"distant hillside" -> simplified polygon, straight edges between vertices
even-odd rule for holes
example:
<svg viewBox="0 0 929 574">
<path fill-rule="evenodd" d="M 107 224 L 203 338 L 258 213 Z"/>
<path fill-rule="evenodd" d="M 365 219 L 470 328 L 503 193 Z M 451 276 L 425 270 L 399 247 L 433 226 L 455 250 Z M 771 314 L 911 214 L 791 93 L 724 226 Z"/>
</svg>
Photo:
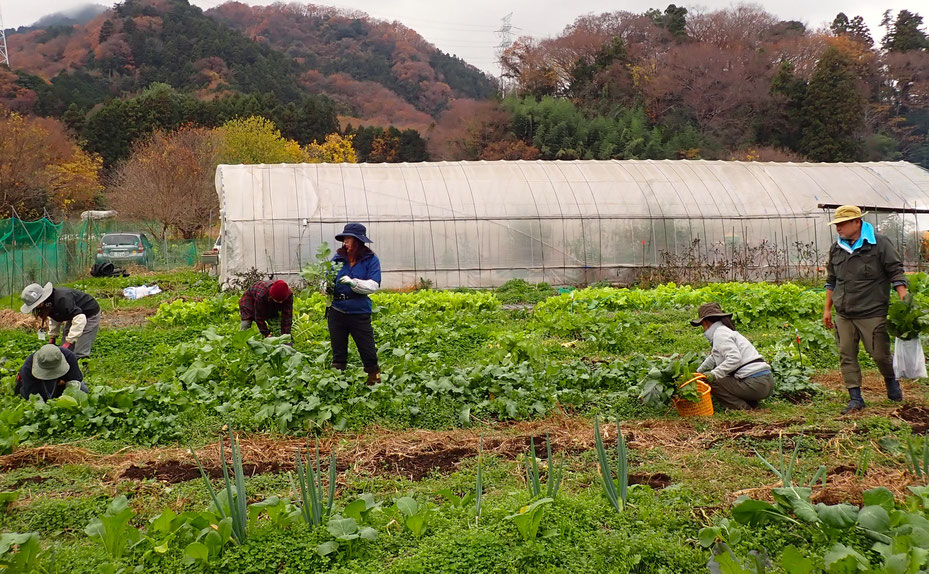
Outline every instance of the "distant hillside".
<svg viewBox="0 0 929 574">
<path fill-rule="evenodd" d="M 352 82 L 374 82 L 382 85 L 422 112 L 435 115 L 446 108 L 450 100 L 456 98 L 486 99 L 495 92 L 493 80 L 479 70 L 460 59 L 442 52 L 411 29 L 399 23 L 372 19 L 361 13 L 320 6 L 296 4 L 277 4 L 251 7 L 239 2 L 229 2 L 206 12 L 219 21 L 243 32 L 258 43 L 269 45 L 305 65 L 311 72 L 308 77 L 309 82 L 338 97 L 353 89 L 364 90 L 364 85 Z"/>
<path fill-rule="evenodd" d="M 54 26 L 70 26 L 84 24 L 108 10 L 106 6 L 98 4 L 86 4 L 71 9 L 46 15 L 41 18 L 29 27 L 33 29 L 48 28 Z"/>
<path fill-rule="evenodd" d="M 485 98 L 493 93 L 493 81 L 477 69 L 436 49 L 409 28 L 327 8 L 284 4 L 252 8 L 235 1 L 206 12 L 184 0 L 126 0 L 82 23 L 26 29 L 9 35 L 9 50 L 16 74 L 0 74 L 0 105 L 47 115 L 61 115 L 72 103 L 85 110 L 108 98 L 138 93 L 156 81 L 206 100 L 233 94 L 271 93 L 281 102 L 295 102 L 311 93 L 331 96 L 346 122 L 424 128 L 455 98 Z M 93 6 L 61 17 L 88 17 Z M 54 14 L 43 21 L 64 22 Z"/>
<path fill-rule="evenodd" d="M 25 71 L 51 81 L 52 85 L 69 84 L 69 90 L 45 91 L 46 101 L 39 101 L 40 113 L 59 113 L 84 92 L 114 95 L 137 92 L 155 82 L 162 82 L 204 98 L 235 92 L 249 93 L 270 92 L 284 102 L 298 100 L 304 91 L 297 83 L 300 73 L 299 64 L 266 46 L 258 45 L 239 33 L 205 16 L 199 8 L 189 5 L 186 0 L 126 0 L 113 9 L 99 15 L 86 24 L 69 27 L 58 27 L 15 34 L 9 37 L 11 59 L 17 71 Z"/>
</svg>

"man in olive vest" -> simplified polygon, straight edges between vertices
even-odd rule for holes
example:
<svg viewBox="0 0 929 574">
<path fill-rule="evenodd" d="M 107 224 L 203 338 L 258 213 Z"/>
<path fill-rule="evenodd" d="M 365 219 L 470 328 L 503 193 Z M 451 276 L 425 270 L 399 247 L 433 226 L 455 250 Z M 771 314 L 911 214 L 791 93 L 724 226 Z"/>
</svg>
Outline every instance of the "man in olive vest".
<svg viewBox="0 0 929 574">
<path fill-rule="evenodd" d="M 902 262 L 893 245 L 886 236 L 876 233 L 872 225 L 862 220 L 863 212 L 856 206 L 840 206 L 829 225 L 835 225 L 839 240 L 830 247 L 827 269 L 826 298 L 823 322 L 827 328 L 834 328 L 840 357 L 840 368 L 850 399 L 842 414 L 864 409 L 865 403 L 861 394 L 861 370 L 857 359 L 860 341 L 875 362 L 884 378 L 888 399 L 902 402 L 903 394 L 894 372 L 887 325 L 890 288 L 894 288 L 901 299 L 907 296 L 907 283 Z"/>
</svg>

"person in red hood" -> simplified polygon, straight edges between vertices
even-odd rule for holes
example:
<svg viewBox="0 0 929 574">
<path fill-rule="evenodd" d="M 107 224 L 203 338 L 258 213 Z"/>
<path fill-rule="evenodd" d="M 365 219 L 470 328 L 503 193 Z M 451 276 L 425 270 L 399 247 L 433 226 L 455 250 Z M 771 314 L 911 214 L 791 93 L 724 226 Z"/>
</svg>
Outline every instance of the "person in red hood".
<svg viewBox="0 0 929 574">
<path fill-rule="evenodd" d="M 279 321 L 280 335 L 291 334 L 293 318 L 293 294 L 288 284 L 282 280 L 274 281 L 259 281 L 250 286 L 239 300 L 240 324 L 241 330 L 248 330 L 254 322 L 263 336 L 267 337 L 272 334 L 268 322 L 275 323 Z"/>
</svg>

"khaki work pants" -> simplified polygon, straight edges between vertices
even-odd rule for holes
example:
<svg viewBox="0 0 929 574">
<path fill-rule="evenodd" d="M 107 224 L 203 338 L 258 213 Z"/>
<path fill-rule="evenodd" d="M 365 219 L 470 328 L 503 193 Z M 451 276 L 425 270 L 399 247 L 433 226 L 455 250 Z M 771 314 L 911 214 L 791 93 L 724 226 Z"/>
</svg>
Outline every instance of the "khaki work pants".
<svg viewBox="0 0 929 574">
<path fill-rule="evenodd" d="M 885 379 L 890 379 L 894 378 L 893 362 L 890 347 L 890 341 L 886 325 L 887 321 L 886 317 L 876 317 L 860 319 L 849 319 L 834 313 L 833 320 L 835 327 L 835 333 L 840 359 L 840 368 L 846 388 L 857 388 L 861 386 L 862 376 L 858 360 L 859 342 L 863 343 L 866 351 L 873 359 Z"/>
<path fill-rule="evenodd" d="M 733 376 L 723 377 L 715 380 L 711 385 L 711 396 L 723 407 L 727 409 L 748 410 L 751 406 L 748 401 L 756 402 L 770 396 L 774 387 L 774 380 L 771 372 L 762 375 L 740 379 Z"/>
</svg>

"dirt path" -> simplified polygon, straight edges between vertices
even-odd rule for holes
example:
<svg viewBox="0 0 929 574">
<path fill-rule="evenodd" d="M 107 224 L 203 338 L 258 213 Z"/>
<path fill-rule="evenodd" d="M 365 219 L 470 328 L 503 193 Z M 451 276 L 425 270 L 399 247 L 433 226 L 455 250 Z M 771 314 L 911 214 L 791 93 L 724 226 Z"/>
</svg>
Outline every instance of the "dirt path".
<svg viewBox="0 0 929 574">
<path fill-rule="evenodd" d="M 360 433 L 342 433 L 321 438 L 319 446 L 323 458 L 335 451 L 339 471 L 350 469 L 357 474 L 371 474 L 420 480 L 432 473 L 449 473 L 460 469 L 462 462 L 477 456 L 482 433 L 484 454 L 517 461 L 528 451 L 530 437 L 535 437 L 537 456 L 545 458 L 545 434 L 551 437 L 553 453 L 573 455 L 593 451 L 595 447 L 591 421 L 580 417 L 557 416 L 539 421 L 494 424 L 479 428 L 441 431 L 370 429 Z M 656 419 L 622 422 L 622 429 L 629 448 L 634 451 L 646 451 L 657 448 L 678 457 L 745 440 L 746 455 L 751 455 L 750 441 L 770 441 L 782 436 L 789 441 L 801 435 L 837 443 L 860 433 L 856 416 L 839 418 L 845 424 L 839 429 L 821 429 L 805 425 L 800 418 L 770 422 L 747 417 L 743 420 L 712 421 L 709 426 L 684 419 Z M 22 449 L 0 458 L 0 471 L 32 466 L 81 464 L 104 470 L 105 481 L 155 479 L 169 484 L 198 478 L 201 474 L 187 448 L 126 448 L 114 454 L 102 455 L 80 448 L 79 443 Z M 246 475 L 285 472 L 293 469 L 296 449 L 306 447 L 306 440 L 278 435 L 255 434 L 239 436 Z M 868 415 L 882 414 L 916 430 L 929 427 L 929 409 L 914 403 L 892 408 L 867 410 Z M 218 442 L 197 450 L 208 474 L 214 478 L 222 477 Z M 616 444 L 616 424 L 602 424 L 604 442 L 609 448 Z M 637 475 L 634 480 L 668 484 L 671 478 L 655 475 Z M 850 468 L 829 469 L 837 474 L 847 473 Z"/>
<path fill-rule="evenodd" d="M 101 327 L 108 329 L 113 329 L 137 327 L 145 325 L 148 318 L 152 316 L 157 312 L 157 308 L 138 307 L 104 310 L 101 320 Z M 0 329 L 37 331 L 39 323 L 31 314 L 24 314 L 14 309 L 0 309 Z"/>
<path fill-rule="evenodd" d="M 147 323 L 147 319 L 155 315 L 158 308 L 138 307 L 134 308 L 127 308 L 105 311 L 101 318 L 101 323 L 102 327 L 110 329 L 129 328 L 143 326 Z"/>
</svg>

